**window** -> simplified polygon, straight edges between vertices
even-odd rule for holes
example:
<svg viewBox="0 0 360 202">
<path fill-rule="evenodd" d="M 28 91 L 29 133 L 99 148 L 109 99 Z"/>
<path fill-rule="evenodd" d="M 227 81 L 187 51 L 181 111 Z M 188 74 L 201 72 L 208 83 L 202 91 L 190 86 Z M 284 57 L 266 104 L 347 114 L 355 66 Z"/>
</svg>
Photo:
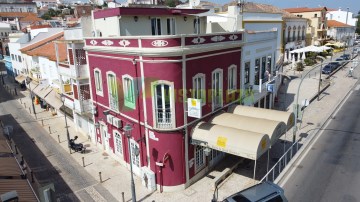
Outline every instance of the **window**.
<svg viewBox="0 0 360 202">
<path fill-rule="evenodd" d="M 11 54 L 12 61 L 13 60 L 15 60 L 14 55 L 15 54 Z"/>
<path fill-rule="evenodd" d="M 81 49 L 75 49 L 75 57 L 76 65 L 82 65 L 87 64 L 86 59 L 86 57 L 85 50 Z"/>
<path fill-rule="evenodd" d="M 301 27 L 299 25 L 298 29 L 297 40 L 300 40 L 301 35 L 300 37 L 300 31 Z"/>
<path fill-rule="evenodd" d="M 294 25 L 293 30 L 292 42 L 293 41 L 297 40 L 296 39 L 296 35 L 295 37 L 296 33 L 296 27 Z"/>
<path fill-rule="evenodd" d="M 175 29 L 175 18 L 167 18 L 167 35 L 174 35 L 176 34 Z"/>
<path fill-rule="evenodd" d="M 244 84 L 249 84 L 250 82 L 250 62 L 246 62 L 245 65 L 245 71 L 244 76 L 245 76 L 244 80 Z"/>
<path fill-rule="evenodd" d="M 195 146 L 195 172 L 197 172 L 201 170 L 205 165 L 205 157 L 204 153 L 203 148 L 202 146 L 197 146 L 199 145 Z"/>
<path fill-rule="evenodd" d="M 228 69 L 228 93 L 233 93 L 231 92 L 236 91 L 237 83 L 236 77 L 237 67 L 236 65 L 231 65 Z"/>
<path fill-rule="evenodd" d="M 154 111 L 155 121 L 154 125 L 158 128 L 173 128 L 175 124 L 175 115 L 173 107 L 173 84 L 169 82 L 164 81 L 160 81 L 153 84 L 153 95 Z"/>
<path fill-rule="evenodd" d="M 219 108 L 222 107 L 223 101 L 223 91 L 222 87 L 223 83 L 222 69 L 217 69 L 213 71 L 212 76 L 212 108 L 213 112 L 214 110 Z"/>
<path fill-rule="evenodd" d="M 272 56 L 270 55 L 268 55 L 267 60 L 267 64 L 266 68 L 269 72 L 271 75 L 272 69 Z"/>
<path fill-rule="evenodd" d="M 114 73 L 110 72 L 111 73 L 107 73 L 107 81 L 108 87 L 109 101 L 109 105 L 112 110 L 119 111 L 119 107 L 118 96 L 117 86 L 116 75 Z"/>
<path fill-rule="evenodd" d="M 153 18 L 152 17 L 151 22 L 152 35 L 161 35 L 161 19 L 159 18 Z"/>
<path fill-rule="evenodd" d="M 18 56 L 18 61 L 21 62 L 22 62 L 21 56 Z"/>
<path fill-rule="evenodd" d="M 264 83 L 268 80 L 266 79 L 267 77 L 269 72 L 266 68 L 266 57 L 262 57 L 261 71 L 261 75 L 262 83 Z"/>
<path fill-rule="evenodd" d="M 199 73 L 193 77 L 193 98 L 197 99 L 201 99 L 202 105 L 205 105 L 206 103 L 206 96 L 205 79 L 205 74 Z"/>
<path fill-rule="evenodd" d="M 305 26 L 303 26 L 302 29 L 302 40 L 305 40 Z"/>
<path fill-rule="evenodd" d="M 121 156 L 123 156 L 123 148 L 122 137 L 120 133 L 118 131 L 114 130 L 115 147 L 115 153 Z"/>
<path fill-rule="evenodd" d="M 259 58 L 255 60 L 255 85 L 259 85 L 260 73 L 260 58 Z"/>
<path fill-rule="evenodd" d="M 196 34 L 200 34 L 200 19 L 199 18 L 195 18 L 194 21 L 194 33 Z"/>
<path fill-rule="evenodd" d="M 291 40 L 291 35 L 290 37 L 291 31 L 291 27 L 288 27 L 287 41 L 288 42 L 292 41 Z"/>
<path fill-rule="evenodd" d="M 95 69 L 94 72 L 95 81 L 96 93 L 99 95 L 103 96 L 103 89 L 102 84 L 101 71 L 99 69 Z"/>
<path fill-rule="evenodd" d="M 140 166 L 140 155 L 135 155 L 137 154 L 136 150 L 139 150 L 139 148 L 138 144 L 133 141 L 130 142 L 131 148 L 131 153 L 132 165 L 138 167 Z"/>
<path fill-rule="evenodd" d="M 314 14 L 314 17 L 317 17 L 317 14 Z"/>
<path fill-rule="evenodd" d="M 135 109 L 135 97 L 134 84 L 133 80 L 130 76 L 126 75 L 124 75 L 122 79 L 123 79 L 123 85 L 124 101 L 124 105 L 129 108 L 134 109 Z"/>
</svg>

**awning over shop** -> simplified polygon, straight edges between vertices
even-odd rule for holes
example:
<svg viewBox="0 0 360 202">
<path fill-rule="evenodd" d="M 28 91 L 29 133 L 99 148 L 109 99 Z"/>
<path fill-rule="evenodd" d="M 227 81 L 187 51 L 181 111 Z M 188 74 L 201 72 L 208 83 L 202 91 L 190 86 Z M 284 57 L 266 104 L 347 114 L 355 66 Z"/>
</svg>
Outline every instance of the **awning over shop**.
<svg viewBox="0 0 360 202">
<path fill-rule="evenodd" d="M 37 82 L 33 81 L 32 80 L 29 84 L 31 89 L 32 90 L 36 88 L 39 84 Z"/>
<path fill-rule="evenodd" d="M 217 115 L 210 120 L 211 123 L 228 127 L 232 127 L 238 129 L 248 131 L 264 134 L 268 134 L 270 139 L 271 145 L 274 145 L 278 140 L 287 130 L 286 124 L 282 121 L 277 121 L 266 119 L 250 117 L 229 113 L 223 113 L 218 115 Z"/>
<path fill-rule="evenodd" d="M 8 145 L 6 140 L 0 139 L 0 153 L 12 153 Z"/>
<path fill-rule="evenodd" d="M 60 109 L 60 108 L 63 104 L 56 92 L 57 91 L 52 90 L 45 98 L 46 103 L 50 105 L 56 109 Z"/>
<path fill-rule="evenodd" d="M 15 79 L 17 82 L 22 83 L 26 80 L 26 76 L 23 75 L 19 75 L 15 77 Z"/>
<path fill-rule="evenodd" d="M 253 160 L 257 160 L 260 156 L 268 150 L 270 145 L 270 140 L 268 135 L 266 134 L 257 133 L 233 128 L 204 122 L 200 122 L 192 131 L 192 144 L 199 145 L 227 153 Z"/>
<path fill-rule="evenodd" d="M 266 119 L 275 121 L 284 122 L 287 126 L 287 130 L 291 129 L 294 125 L 295 117 L 294 113 L 275 110 L 252 107 L 241 105 L 237 105 L 229 108 L 228 112 L 231 113 L 243 116 L 253 117 L 255 118 Z"/>
<path fill-rule="evenodd" d="M 44 86 L 46 85 L 41 85 L 41 84 L 37 86 L 33 91 L 36 95 L 43 99 L 52 91 L 52 87 L 48 85 Z"/>
<path fill-rule="evenodd" d="M 14 157 L 1 157 L 0 160 L 0 177 L 20 177 L 20 176 L 22 173 L 18 164 Z"/>
<path fill-rule="evenodd" d="M 32 189 L 28 183 L 28 181 L 23 179 L 0 179 L 0 193 L 3 194 L 12 191 L 16 190 L 17 193 L 19 198 L 19 201 L 39 201 L 36 196 Z"/>
</svg>

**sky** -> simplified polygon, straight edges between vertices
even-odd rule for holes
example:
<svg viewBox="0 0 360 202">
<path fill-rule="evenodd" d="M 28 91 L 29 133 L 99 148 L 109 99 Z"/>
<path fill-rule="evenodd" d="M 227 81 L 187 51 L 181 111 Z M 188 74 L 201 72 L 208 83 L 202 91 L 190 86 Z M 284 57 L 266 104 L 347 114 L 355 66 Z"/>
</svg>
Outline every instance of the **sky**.
<svg viewBox="0 0 360 202">
<path fill-rule="evenodd" d="M 360 10 L 360 1 L 358 0 L 245 0 L 245 2 L 252 2 L 259 3 L 268 4 L 276 6 L 280 8 L 302 7 L 312 7 L 312 8 L 325 6 L 328 8 L 338 9 L 340 6 L 342 10 L 346 10 L 347 7 L 349 7 L 349 11 L 355 14 L 357 14 Z M 218 4 L 224 4 L 229 2 L 233 0 L 207 0 Z"/>
</svg>

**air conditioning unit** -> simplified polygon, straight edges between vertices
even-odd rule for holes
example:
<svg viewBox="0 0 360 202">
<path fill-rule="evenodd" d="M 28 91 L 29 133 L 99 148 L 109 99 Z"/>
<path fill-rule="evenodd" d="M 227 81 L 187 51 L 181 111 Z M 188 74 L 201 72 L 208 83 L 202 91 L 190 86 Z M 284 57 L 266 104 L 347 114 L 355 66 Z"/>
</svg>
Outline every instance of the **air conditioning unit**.
<svg viewBox="0 0 360 202">
<path fill-rule="evenodd" d="M 155 174 L 154 172 L 147 167 L 142 167 L 142 185 L 146 187 L 148 190 L 155 191 L 157 187 L 156 185 Z"/>
<path fill-rule="evenodd" d="M 118 127 L 116 128 L 121 128 L 122 126 L 122 120 L 117 118 L 113 118 L 113 126 Z"/>
<path fill-rule="evenodd" d="M 112 125 L 113 124 L 113 120 L 115 118 L 111 115 L 107 115 L 107 123 L 108 123 Z"/>
</svg>

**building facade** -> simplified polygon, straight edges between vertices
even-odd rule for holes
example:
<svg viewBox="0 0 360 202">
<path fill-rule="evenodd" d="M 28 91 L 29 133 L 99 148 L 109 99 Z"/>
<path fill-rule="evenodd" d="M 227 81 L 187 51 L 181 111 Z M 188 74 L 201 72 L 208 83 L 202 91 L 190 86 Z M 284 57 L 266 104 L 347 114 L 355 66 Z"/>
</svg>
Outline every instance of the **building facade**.
<svg viewBox="0 0 360 202">
<path fill-rule="evenodd" d="M 37 9 L 36 4 L 29 0 L 25 0 L 13 1 L 5 0 L 0 3 L 0 12 L 22 12 L 33 13 L 37 13 Z"/>
<path fill-rule="evenodd" d="M 354 41 L 356 28 L 355 26 L 351 26 L 341 22 L 334 20 L 328 20 L 328 31 L 327 33 L 329 38 L 334 39 L 332 40 L 343 42 L 346 44 L 351 46 L 352 45 Z"/>
<path fill-rule="evenodd" d="M 327 20 L 334 20 L 342 23 L 347 24 L 351 26 L 356 26 L 358 19 L 353 17 L 354 15 L 353 13 L 348 11 L 347 9 L 346 11 L 339 9 L 337 10 L 333 9 L 329 9 L 326 15 Z"/>
</svg>

